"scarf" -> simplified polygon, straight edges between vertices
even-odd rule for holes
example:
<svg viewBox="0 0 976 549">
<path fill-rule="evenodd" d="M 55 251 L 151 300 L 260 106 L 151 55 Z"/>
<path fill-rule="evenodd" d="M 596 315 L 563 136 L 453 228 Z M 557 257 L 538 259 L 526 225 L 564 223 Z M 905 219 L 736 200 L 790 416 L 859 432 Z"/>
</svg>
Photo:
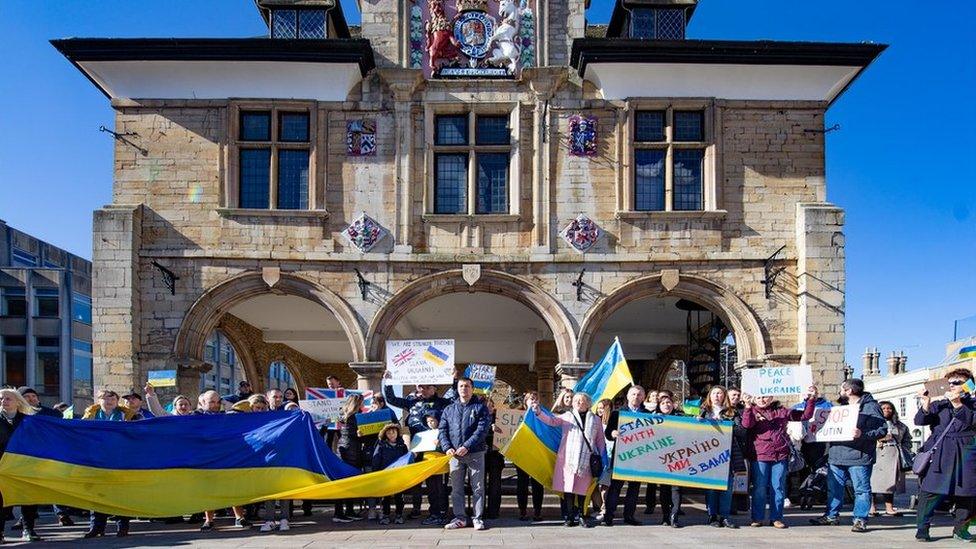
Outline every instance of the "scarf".
<svg viewBox="0 0 976 549">
<path fill-rule="evenodd" d="M 13 414 L 9 414 L 9 416 L 7 412 L 0 412 L 5 420 L 12 426 L 17 414 L 16 410 Z"/>
<path fill-rule="evenodd" d="M 571 426 L 567 436 L 565 462 L 565 470 L 571 470 L 577 478 L 589 474 L 589 456 L 590 452 L 584 439 L 587 433 L 591 431 L 595 415 L 584 412 L 583 418 L 576 410 L 567 411 L 565 420 L 569 422 Z M 586 432 L 580 429 L 580 425 L 584 426 Z"/>
</svg>

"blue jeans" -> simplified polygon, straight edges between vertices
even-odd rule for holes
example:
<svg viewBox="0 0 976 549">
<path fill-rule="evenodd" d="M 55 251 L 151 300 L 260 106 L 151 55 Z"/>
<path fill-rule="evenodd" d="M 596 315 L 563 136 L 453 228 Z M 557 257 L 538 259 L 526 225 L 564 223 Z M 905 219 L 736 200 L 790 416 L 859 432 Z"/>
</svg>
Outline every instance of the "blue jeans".
<svg viewBox="0 0 976 549">
<path fill-rule="evenodd" d="M 726 518 L 730 516 L 733 493 L 733 472 L 730 467 L 728 483 L 726 491 L 712 490 L 706 490 L 706 507 L 709 516 L 717 516 L 721 518 Z"/>
<path fill-rule="evenodd" d="M 769 505 L 769 521 L 781 521 L 783 517 L 783 510 L 786 493 L 786 482 L 788 467 L 788 460 L 774 462 L 766 461 L 760 461 L 752 462 L 752 470 L 753 486 L 751 495 L 752 501 L 751 518 L 753 522 L 762 522 L 766 513 L 768 495 L 772 492 L 772 500 Z"/>
<path fill-rule="evenodd" d="M 831 518 L 837 518 L 844 503 L 846 479 L 850 477 L 854 490 L 855 496 L 854 500 L 853 519 L 866 521 L 871 505 L 871 487 L 870 482 L 873 465 L 855 465 L 847 466 L 830 464 L 828 476 L 828 495 L 827 516 Z"/>
</svg>

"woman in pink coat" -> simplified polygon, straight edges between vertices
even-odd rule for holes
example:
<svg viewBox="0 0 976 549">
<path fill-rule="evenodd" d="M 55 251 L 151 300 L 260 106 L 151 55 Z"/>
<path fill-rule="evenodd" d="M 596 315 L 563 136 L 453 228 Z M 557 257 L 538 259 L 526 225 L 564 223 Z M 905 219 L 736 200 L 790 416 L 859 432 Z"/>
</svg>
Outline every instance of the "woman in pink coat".
<svg viewBox="0 0 976 549">
<path fill-rule="evenodd" d="M 594 481 L 590 468 L 590 452 L 595 452 L 602 457 L 606 454 L 606 446 L 601 418 L 589 411 L 592 405 L 591 397 L 584 393 L 576 393 L 572 399 L 572 409 L 558 416 L 550 416 L 541 411 L 537 403 L 533 405 L 533 411 L 542 422 L 561 429 L 562 436 L 553 475 L 553 490 L 563 492 L 568 511 L 565 526 L 583 525 L 588 528 L 593 526 L 584 505 L 585 497 Z"/>
</svg>

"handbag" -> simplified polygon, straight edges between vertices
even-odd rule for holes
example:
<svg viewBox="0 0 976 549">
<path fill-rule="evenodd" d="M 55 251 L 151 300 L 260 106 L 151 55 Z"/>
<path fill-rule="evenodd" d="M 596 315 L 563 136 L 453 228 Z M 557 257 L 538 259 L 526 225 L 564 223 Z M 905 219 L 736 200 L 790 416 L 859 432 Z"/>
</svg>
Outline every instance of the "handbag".
<svg viewBox="0 0 976 549">
<path fill-rule="evenodd" d="M 912 463 L 912 471 L 921 477 L 925 475 L 929 467 L 934 456 L 934 452 L 938 449 L 943 440 L 956 420 L 954 416 L 950 422 L 936 440 L 932 448 L 926 451 L 922 451 L 917 454 Z"/>
<path fill-rule="evenodd" d="M 602 475 L 604 468 L 603 458 L 593 451 L 592 447 L 587 439 L 587 434 L 583 425 L 580 424 L 580 420 L 576 413 L 570 412 L 573 417 L 576 424 L 581 430 L 583 440 L 586 445 L 589 452 L 589 465 L 592 478 L 598 480 Z"/>
<path fill-rule="evenodd" d="M 904 472 L 906 472 L 913 469 L 913 464 L 915 457 L 912 451 L 899 443 L 898 447 L 899 455 L 899 461 L 900 469 Z"/>
<path fill-rule="evenodd" d="M 805 468 L 806 464 L 805 460 L 800 452 L 792 442 L 787 439 L 790 450 L 790 454 L 788 464 L 788 473 L 795 473 Z"/>
</svg>

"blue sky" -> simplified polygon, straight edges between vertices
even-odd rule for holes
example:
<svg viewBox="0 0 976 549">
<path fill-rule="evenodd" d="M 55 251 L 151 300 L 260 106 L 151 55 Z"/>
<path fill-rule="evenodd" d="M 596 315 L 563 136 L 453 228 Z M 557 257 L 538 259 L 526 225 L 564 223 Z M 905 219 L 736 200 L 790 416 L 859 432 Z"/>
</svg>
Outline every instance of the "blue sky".
<svg viewBox="0 0 976 549">
<path fill-rule="evenodd" d="M 797 2 L 774 0 L 702 0 L 688 31 L 691 38 L 804 40 L 888 43 L 891 47 L 829 112 L 827 125 L 841 124 L 827 139 L 828 199 L 847 210 L 847 359 L 856 365 L 865 346 L 906 350 L 911 369 L 941 360 L 944 345 L 952 336 L 952 320 L 976 314 L 976 120 L 976 37 L 971 25 L 976 16 L 976 2 L 940 3 L 937 9 L 910 0 L 824 0 Z M 4 0 L 0 9 L 0 32 L 6 46 L 0 49 L 0 105 L 0 220 L 88 258 L 91 254 L 91 219 L 93 210 L 111 201 L 112 140 L 97 127 L 112 127 L 113 115 L 106 99 L 48 44 L 48 39 L 73 36 L 100 37 L 183 36 L 237 37 L 262 35 L 267 31 L 250 0 L 97 0 Z M 594 0 L 587 18 L 593 23 L 607 22 L 611 2 Z M 355 0 L 341 0 L 350 23 L 359 21 Z"/>
</svg>

